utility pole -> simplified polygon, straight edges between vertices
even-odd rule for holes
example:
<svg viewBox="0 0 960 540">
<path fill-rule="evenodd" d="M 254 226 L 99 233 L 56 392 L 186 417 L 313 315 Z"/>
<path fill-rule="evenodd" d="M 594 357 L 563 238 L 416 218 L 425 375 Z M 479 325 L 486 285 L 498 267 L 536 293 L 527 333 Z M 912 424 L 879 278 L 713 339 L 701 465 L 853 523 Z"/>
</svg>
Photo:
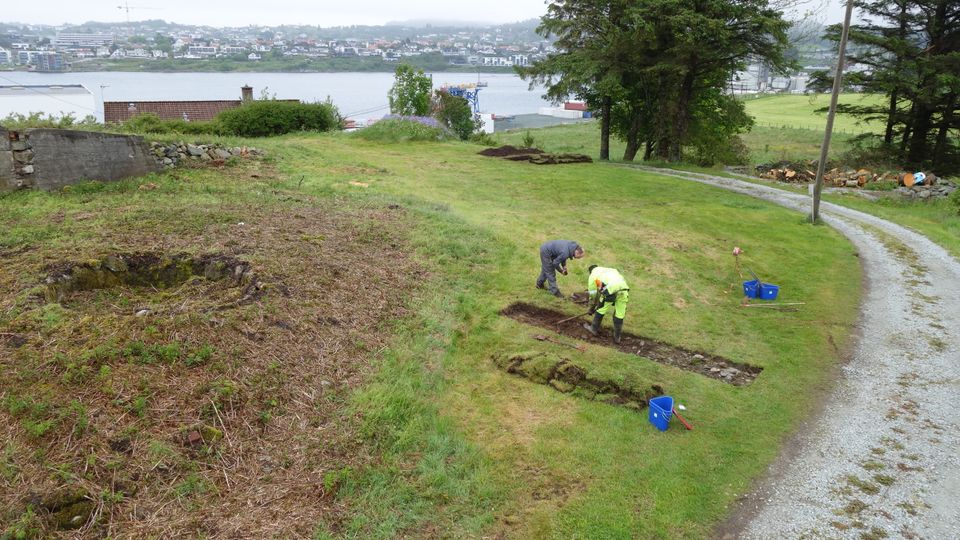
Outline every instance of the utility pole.
<svg viewBox="0 0 960 540">
<path fill-rule="evenodd" d="M 815 225 L 819 220 L 819 208 L 823 184 L 823 180 L 836 111 L 841 84 L 845 60 L 845 50 L 851 22 L 853 7 L 853 0 L 847 0 L 846 10 L 839 47 L 839 53 L 832 91 L 831 99 L 824 136 L 815 181 L 811 219 Z"/>
</svg>

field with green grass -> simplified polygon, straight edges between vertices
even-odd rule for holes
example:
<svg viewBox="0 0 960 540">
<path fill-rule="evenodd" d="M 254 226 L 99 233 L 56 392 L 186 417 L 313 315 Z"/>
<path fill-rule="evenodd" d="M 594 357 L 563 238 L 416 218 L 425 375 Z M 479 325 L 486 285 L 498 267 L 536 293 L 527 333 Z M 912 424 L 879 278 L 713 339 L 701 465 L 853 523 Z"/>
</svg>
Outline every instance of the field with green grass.
<svg viewBox="0 0 960 540">
<path fill-rule="evenodd" d="M 26 509 L 24 486 L 81 491 L 100 509 L 90 531 L 125 531 L 201 535 L 236 527 L 260 531 L 279 518 L 285 534 L 328 537 L 705 538 L 764 468 L 829 384 L 856 317 L 860 273 L 854 250 L 840 235 L 779 207 L 705 186 L 603 164 L 539 166 L 476 155 L 482 147 L 463 143 L 381 143 L 341 134 L 288 136 L 256 141 L 269 158 L 220 168 L 186 169 L 108 185 L 88 184 L 57 193 L 16 193 L 0 197 L 0 250 L 5 262 L 0 321 L 19 346 L 0 345 L 0 412 L 6 436 L 0 464 L 0 524 L 27 523 L 49 532 L 43 509 Z M 575 238 L 588 252 L 559 283 L 566 294 L 584 289 L 588 263 L 619 267 L 632 289 L 625 331 L 764 369 L 750 385 L 737 386 L 593 343 L 581 351 L 533 338 L 545 331 L 498 315 L 519 300 L 575 315 L 582 307 L 534 289 L 540 243 L 551 238 Z M 211 302 L 230 292 L 194 278 L 173 292 L 134 289 L 85 293 L 61 306 L 37 298 L 52 267 L 135 251 L 226 254 L 246 262 L 263 277 L 265 293 L 255 302 L 219 310 Z M 493 361 L 500 356 L 534 351 L 568 359 L 594 378 L 641 391 L 657 384 L 685 405 L 694 430 L 656 431 L 640 411 L 568 394 L 502 371 Z M 781 300 L 807 302 L 799 312 L 744 309 L 732 246 L 743 247 L 746 266 L 781 288 Z M 581 148 L 578 140 L 548 129 L 534 134 L 550 150 Z M 134 316 L 140 306 L 150 306 L 157 315 Z M 203 441 L 192 447 L 191 430 Z"/>
<path fill-rule="evenodd" d="M 758 127 L 801 129 L 811 129 L 822 133 L 826 124 L 826 112 L 816 112 L 828 107 L 830 102 L 830 94 L 812 94 L 810 95 L 774 95 L 745 98 L 747 112 L 754 117 Z M 834 133 L 849 135 L 870 132 L 882 131 L 883 123 L 865 123 L 850 115 L 837 114 L 834 123 Z M 883 96 L 865 94 L 848 94 L 840 94 L 839 103 L 853 105 L 882 103 Z"/>
</svg>

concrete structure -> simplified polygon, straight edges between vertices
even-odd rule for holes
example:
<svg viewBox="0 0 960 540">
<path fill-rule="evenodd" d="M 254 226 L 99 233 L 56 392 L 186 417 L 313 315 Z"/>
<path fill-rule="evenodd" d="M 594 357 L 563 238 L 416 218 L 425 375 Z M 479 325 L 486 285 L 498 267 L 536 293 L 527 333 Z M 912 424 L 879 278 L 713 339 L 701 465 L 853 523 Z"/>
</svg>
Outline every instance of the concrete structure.
<svg viewBox="0 0 960 540">
<path fill-rule="evenodd" d="M 93 94 L 81 85 L 7 85 L 0 87 L 0 119 L 4 118 L 11 114 L 21 114 L 26 116 L 32 113 L 42 113 L 59 117 L 64 115 L 71 114 L 79 120 L 89 115 L 97 116 L 97 103 Z"/>
<path fill-rule="evenodd" d="M 141 137 L 56 129 L 30 129 L 17 132 L 0 128 L 0 191 L 25 188 L 56 189 L 85 180 L 111 181 L 133 176 L 140 176 L 160 169 L 150 151 L 149 147 Z"/>
<path fill-rule="evenodd" d="M 0 66 L 5 64 L 9 65 L 14 63 L 14 57 L 10 50 L 0 47 Z"/>
</svg>

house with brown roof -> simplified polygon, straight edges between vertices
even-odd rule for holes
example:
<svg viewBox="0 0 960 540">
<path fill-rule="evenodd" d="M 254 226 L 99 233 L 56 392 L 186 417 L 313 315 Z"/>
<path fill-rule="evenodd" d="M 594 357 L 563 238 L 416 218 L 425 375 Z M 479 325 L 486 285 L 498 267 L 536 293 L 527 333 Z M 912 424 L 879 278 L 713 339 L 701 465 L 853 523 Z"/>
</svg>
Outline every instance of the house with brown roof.
<svg viewBox="0 0 960 540">
<path fill-rule="evenodd" d="M 122 123 L 139 114 L 152 113 L 157 115 L 164 120 L 207 121 L 213 120 L 220 112 L 238 107 L 246 101 L 253 101 L 253 88 L 245 85 L 241 90 L 242 99 L 238 100 L 171 101 L 126 101 L 104 102 L 104 123 Z M 300 100 L 283 100 L 298 102 Z"/>
</svg>

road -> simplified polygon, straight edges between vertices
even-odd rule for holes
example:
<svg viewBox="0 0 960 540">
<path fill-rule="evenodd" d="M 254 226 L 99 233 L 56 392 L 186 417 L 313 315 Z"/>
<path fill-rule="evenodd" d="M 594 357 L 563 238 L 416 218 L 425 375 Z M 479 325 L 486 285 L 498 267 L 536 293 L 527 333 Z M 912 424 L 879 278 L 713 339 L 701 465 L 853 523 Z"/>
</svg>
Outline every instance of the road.
<svg viewBox="0 0 960 540">
<path fill-rule="evenodd" d="M 772 539 L 791 538 L 897 538 L 960 539 L 960 413 L 960 292 L 960 263 L 939 246 L 914 231 L 879 218 L 838 205 L 823 203 L 820 210 L 824 221 L 847 237 L 859 252 L 865 276 L 857 339 L 846 362 L 839 369 L 840 376 L 816 413 L 803 424 L 753 490 L 741 499 L 728 521 L 715 531 L 718 538 Z M 810 214 L 810 197 L 736 179 L 639 166 L 647 171 L 735 191 Z"/>
</svg>

